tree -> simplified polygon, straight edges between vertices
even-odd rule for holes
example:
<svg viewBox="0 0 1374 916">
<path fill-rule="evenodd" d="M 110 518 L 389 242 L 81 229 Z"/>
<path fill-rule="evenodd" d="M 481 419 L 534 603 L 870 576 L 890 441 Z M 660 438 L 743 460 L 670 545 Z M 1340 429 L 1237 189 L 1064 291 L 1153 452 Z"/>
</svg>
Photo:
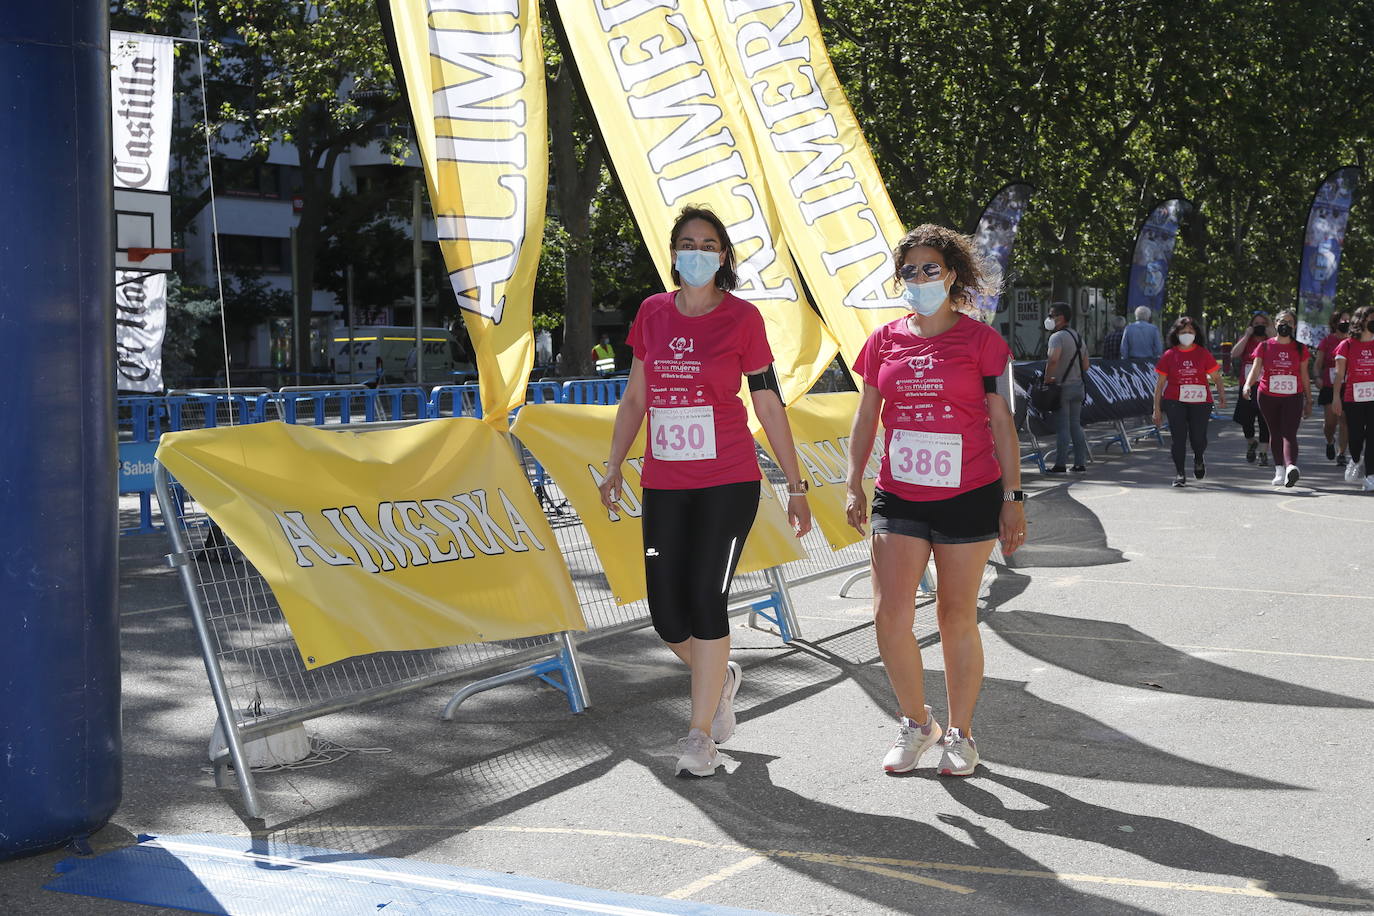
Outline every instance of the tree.
<svg viewBox="0 0 1374 916">
<path fill-rule="evenodd" d="M 215 138 L 245 143 L 261 156 L 277 141 L 293 145 L 297 156 L 301 202 L 294 255 L 297 279 L 294 304 L 297 330 L 294 363 L 298 370 L 309 369 L 309 335 L 305 331 L 313 297 L 316 257 L 339 156 L 353 146 L 379 142 L 396 156 L 404 152 L 403 131 L 381 129 L 401 127 L 409 116 L 395 84 L 374 0 L 332 0 L 328 4 L 287 0 L 213 0 L 200 6 L 200 31 L 206 43 L 209 108 Z M 179 33 L 194 21 L 194 5 L 186 0 L 116 0 L 114 22 Z"/>
</svg>

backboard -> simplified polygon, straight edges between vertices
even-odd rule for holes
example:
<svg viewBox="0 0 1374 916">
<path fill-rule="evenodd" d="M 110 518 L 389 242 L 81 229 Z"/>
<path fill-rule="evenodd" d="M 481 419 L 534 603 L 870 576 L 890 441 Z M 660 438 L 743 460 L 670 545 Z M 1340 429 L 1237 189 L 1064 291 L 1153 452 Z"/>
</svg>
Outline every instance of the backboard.
<svg viewBox="0 0 1374 916">
<path fill-rule="evenodd" d="M 114 188 L 115 230 L 115 270 L 155 273 L 172 271 L 171 244 L 171 198 L 169 193 L 125 188 Z"/>
</svg>

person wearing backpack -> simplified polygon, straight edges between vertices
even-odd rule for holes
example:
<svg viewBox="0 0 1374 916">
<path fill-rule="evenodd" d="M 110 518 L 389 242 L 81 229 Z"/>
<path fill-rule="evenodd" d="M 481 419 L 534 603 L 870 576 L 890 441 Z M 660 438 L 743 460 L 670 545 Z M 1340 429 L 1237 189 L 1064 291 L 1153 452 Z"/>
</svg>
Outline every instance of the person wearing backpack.
<svg viewBox="0 0 1374 916">
<path fill-rule="evenodd" d="M 1089 358 L 1080 335 L 1070 327 L 1073 316 L 1072 308 L 1064 303 L 1053 304 L 1045 321 L 1046 330 L 1051 332 L 1048 344 L 1048 358 L 1044 375 L 1046 384 L 1060 384 L 1060 405 L 1054 412 L 1057 433 L 1056 464 L 1047 473 L 1066 473 L 1065 458 L 1072 438 L 1075 461 L 1071 469 L 1075 473 L 1085 473 L 1088 448 L 1081 422 L 1081 412 L 1085 396 L 1084 376 L 1089 366 Z"/>
</svg>

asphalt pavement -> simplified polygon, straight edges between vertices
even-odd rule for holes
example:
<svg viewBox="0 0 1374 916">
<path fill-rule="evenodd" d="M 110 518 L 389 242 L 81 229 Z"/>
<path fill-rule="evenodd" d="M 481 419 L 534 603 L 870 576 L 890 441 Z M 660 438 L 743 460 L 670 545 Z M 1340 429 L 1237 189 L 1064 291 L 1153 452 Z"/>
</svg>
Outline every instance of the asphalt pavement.
<svg viewBox="0 0 1374 916">
<path fill-rule="evenodd" d="M 791 914 L 972 913 L 1259 913 L 1374 910 L 1374 496 L 1358 493 L 1320 453 L 1319 420 L 1303 426 L 1303 480 L 1291 490 L 1270 487 L 1271 470 L 1247 464 L 1238 426 L 1215 420 L 1206 479 L 1174 490 L 1168 450 L 1147 439 L 1131 455 L 1101 454 L 1082 477 L 1053 477 L 1026 470 L 1030 542 L 989 580 L 982 613 L 987 676 L 974 727 L 984 763 L 970 779 L 937 778 L 933 752 L 913 774 L 888 777 L 879 766 L 894 733 L 892 697 L 875 647 L 867 582 L 839 598 L 839 576 L 794 590 L 805 638 L 789 646 L 741 621 L 733 633 L 744 675 L 730 771 L 705 780 L 674 777 L 675 746 L 687 719 L 686 675 L 648 630 L 593 643 L 583 650 L 593 707 L 573 717 L 558 692 L 530 680 L 469 699 L 451 723 L 437 718 L 451 690 L 438 688 L 312 722 L 311 731 L 351 748 L 388 749 L 258 779 L 268 816 L 249 822 L 234 790 L 217 790 L 203 765 L 214 713 L 184 602 L 160 537 L 124 538 L 120 595 L 123 618 L 125 795 L 113 822 L 91 840 L 97 852 L 133 843 L 137 834 L 244 833 L 359 855 L 395 856 L 565 881 L 593 887 Z M 138 915 L 164 911 L 43 891 L 61 851 L 0 864 L 0 913 Z M 944 721 L 943 666 L 930 601 L 917 610 L 931 703 Z"/>
</svg>

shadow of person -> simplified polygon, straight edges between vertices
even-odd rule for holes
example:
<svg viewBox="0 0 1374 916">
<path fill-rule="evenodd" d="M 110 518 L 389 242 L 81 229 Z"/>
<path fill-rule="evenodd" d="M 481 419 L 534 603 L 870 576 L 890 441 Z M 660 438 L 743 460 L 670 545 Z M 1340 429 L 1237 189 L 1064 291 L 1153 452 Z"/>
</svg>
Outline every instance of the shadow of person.
<svg viewBox="0 0 1374 916">
<path fill-rule="evenodd" d="M 1271 853 L 1224 839 L 1188 824 L 1157 816 L 1132 814 L 1084 801 L 1054 788 L 1001 773 L 980 771 L 981 780 L 941 780 L 941 784 L 953 799 L 978 815 L 999 820 L 1020 831 L 1052 835 L 1112 847 L 1165 867 L 1189 871 L 1232 876 L 1251 883 L 1285 899 L 1320 907 L 1374 909 L 1374 896 L 1369 889 L 1343 879 L 1331 868 L 1291 856 Z M 1045 807 L 1030 810 L 1010 807 L 984 785 L 989 782 L 1004 786 Z M 955 822 L 942 815 L 946 824 Z"/>
<path fill-rule="evenodd" d="M 934 824 L 929 802 L 939 795 L 922 787 L 921 779 L 901 783 L 911 788 L 913 817 L 861 812 L 818 800 L 826 796 L 824 780 L 816 780 L 814 797 L 775 785 L 768 768 L 777 756 L 729 750 L 740 766 L 731 774 L 703 780 L 674 776 L 658 757 L 631 753 L 666 785 L 698 809 L 739 844 L 766 853 L 770 860 L 854 897 L 905 913 L 937 907 L 941 913 L 984 913 L 998 910 L 997 903 L 1014 912 L 1080 912 L 1134 914 L 1149 912 L 1084 892 L 1054 879 L 1054 872 L 1019 849 L 986 835 L 977 842 L 961 842 Z M 930 770 L 925 770 L 924 786 L 937 779 Z"/>
<path fill-rule="evenodd" d="M 1143 687 L 1181 695 L 1268 704 L 1326 708 L 1371 709 L 1374 703 L 1234 669 L 1189 654 L 1166 645 L 1125 624 L 1025 611 L 1010 611 L 988 617 L 986 625 L 1004 641 L 1025 654 L 1089 678 L 1130 687 Z"/>
<path fill-rule="evenodd" d="M 1059 486 L 1041 493 L 1025 504 L 1029 531 L 1027 542 L 1004 560 L 1008 568 L 1015 569 L 1030 567 L 1080 567 L 1106 565 L 1127 562 L 1120 551 L 1109 546 L 1105 530 L 1096 514 L 1072 497 L 1069 486 Z"/>
</svg>

